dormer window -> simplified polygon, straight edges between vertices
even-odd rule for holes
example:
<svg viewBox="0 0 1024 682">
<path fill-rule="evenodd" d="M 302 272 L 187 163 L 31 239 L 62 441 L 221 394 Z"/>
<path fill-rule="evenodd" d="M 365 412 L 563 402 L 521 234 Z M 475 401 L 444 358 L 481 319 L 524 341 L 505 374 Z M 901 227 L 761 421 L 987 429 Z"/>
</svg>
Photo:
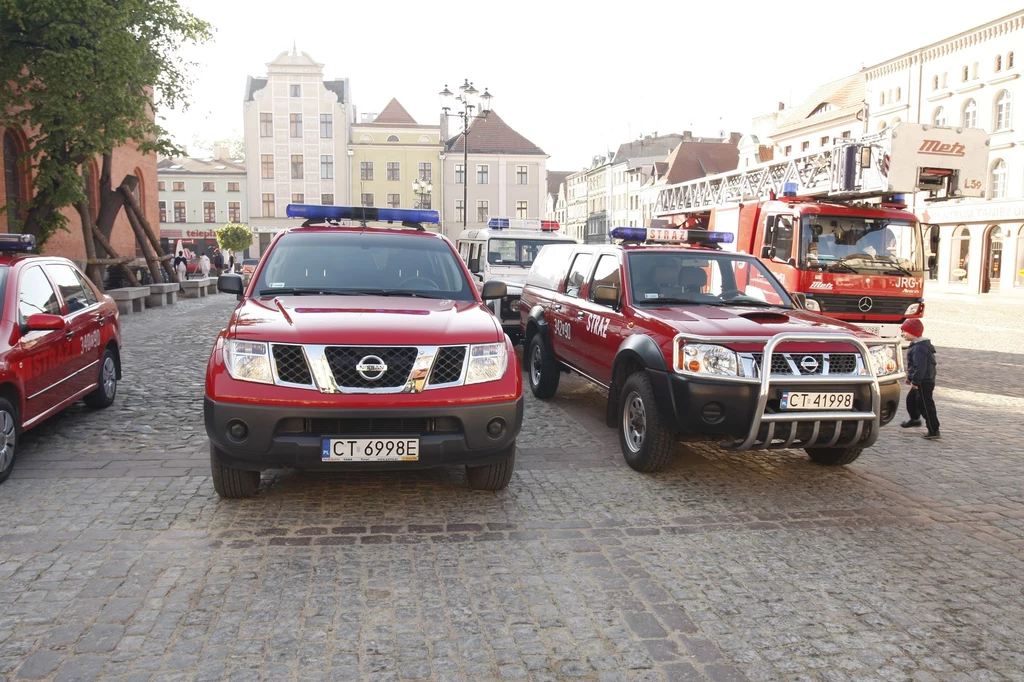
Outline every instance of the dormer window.
<svg viewBox="0 0 1024 682">
<path fill-rule="evenodd" d="M 810 116 L 817 115 L 829 111 L 833 110 L 835 108 L 830 102 L 825 102 L 820 104 L 811 112 Z"/>
</svg>

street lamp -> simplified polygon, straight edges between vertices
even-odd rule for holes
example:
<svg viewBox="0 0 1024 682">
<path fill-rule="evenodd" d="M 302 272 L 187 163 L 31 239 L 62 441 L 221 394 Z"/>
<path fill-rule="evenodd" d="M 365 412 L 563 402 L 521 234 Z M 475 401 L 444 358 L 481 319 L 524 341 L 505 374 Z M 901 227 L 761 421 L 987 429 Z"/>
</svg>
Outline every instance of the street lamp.
<svg viewBox="0 0 1024 682">
<path fill-rule="evenodd" d="M 432 182 L 425 180 L 417 179 L 412 182 L 412 189 L 415 195 L 419 197 L 419 199 L 415 207 L 419 209 L 430 208 L 430 200 L 429 198 L 432 192 Z M 426 197 L 426 201 L 424 201 L 424 197 Z"/>
<path fill-rule="evenodd" d="M 463 85 L 459 86 L 459 95 L 452 93 L 447 86 L 439 94 L 443 116 L 447 119 L 451 117 L 459 117 L 462 121 L 462 134 L 464 146 L 463 183 L 464 187 L 463 210 L 463 227 L 467 227 L 468 217 L 468 135 L 475 108 L 479 110 L 477 116 L 486 118 L 491 110 L 491 101 L 493 97 L 486 87 L 482 96 L 475 88 L 471 82 L 465 79 Z M 457 106 L 461 109 L 451 110 Z"/>
</svg>

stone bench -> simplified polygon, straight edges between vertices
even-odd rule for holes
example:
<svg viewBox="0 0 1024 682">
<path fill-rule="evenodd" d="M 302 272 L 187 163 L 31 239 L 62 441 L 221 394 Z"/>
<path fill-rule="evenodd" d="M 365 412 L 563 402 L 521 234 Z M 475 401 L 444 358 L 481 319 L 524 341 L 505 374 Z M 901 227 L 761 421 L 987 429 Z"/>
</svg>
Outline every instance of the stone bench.
<svg viewBox="0 0 1024 682">
<path fill-rule="evenodd" d="M 180 284 L 176 283 L 158 283 L 149 285 L 150 295 L 146 297 L 145 304 L 147 308 L 160 307 L 176 303 L 178 294 L 180 290 Z"/>
<path fill-rule="evenodd" d="M 128 314 L 134 312 L 143 312 L 146 308 L 146 300 L 150 293 L 150 286 L 141 286 L 139 287 L 127 287 L 109 290 L 107 293 L 115 302 L 121 314 Z"/>
<path fill-rule="evenodd" d="M 216 280 L 211 278 L 195 278 L 184 280 L 180 283 L 181 289 L 181 294 L 183 298 L 197 298 L 204 297 L 208 295 L 211 282 L 215 290 L 216 284 Z"/>
</svg>

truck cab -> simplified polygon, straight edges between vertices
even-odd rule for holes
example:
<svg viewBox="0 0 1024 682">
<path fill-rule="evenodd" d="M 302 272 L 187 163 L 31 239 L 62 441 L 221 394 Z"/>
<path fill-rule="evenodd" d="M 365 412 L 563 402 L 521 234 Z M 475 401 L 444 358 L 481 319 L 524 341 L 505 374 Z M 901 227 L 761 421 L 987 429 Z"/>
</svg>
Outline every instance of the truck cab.
<svg viewBox="0 0 1024 682">
<path fill-rule="evenodd" d="M 538 253 L 544 246 L 554 243 L 577 243 L 573 238 L 560 232 L 560 225 L 554 221 L 532 219 L 490 218 L 487 228 L 464 230 L 457 239 L 458 251 L 475 279 L 481 284 L 491 281 L 500 281 L 506 283 L 507 293 L 503 298 L 490 300 L 487 305 L 501 322 L 503 329 L 514 345 L 520 342 L 520 325 L 519 300 L 523 284 Z"/>
</svg>

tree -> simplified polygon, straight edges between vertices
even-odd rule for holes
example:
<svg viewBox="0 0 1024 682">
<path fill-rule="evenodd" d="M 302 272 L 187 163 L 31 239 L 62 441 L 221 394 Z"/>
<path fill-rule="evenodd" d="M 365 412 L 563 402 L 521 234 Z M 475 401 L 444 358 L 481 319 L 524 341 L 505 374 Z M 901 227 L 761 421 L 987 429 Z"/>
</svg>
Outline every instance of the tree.
<svg viewBox="0 0 1024 682">
<path fill-rule="evenodd" d="M 155 95 L 164 108 L 187 107 L 187 93 L 191 80 L 178 50 L 186 43 L 202 43 L 210 37 L 209 25 L 178 6 L 177 0 L 0 0 L 0 84 L 0 126 L 20 129 L 27 137 L 26 163 L 34 169 L 32 200 L 28 201 L 22 232 L 34 234 L 40 247 L 67 222 L 59 209 L 75 205 L 84 220 L 86 200 L 83 177 L 88 161 L 102 156 L 99 184 L 99 216 L 95 224 L 108 239 L 125 200 L 112 178 L 112 150 L 131 142 L 144 152 L 156 151 L 170 156 L 179 152 L 155 118 Z"/>
<path fill-rule="evenodd" d="M 239 223 L 229 223 L 215 232 L 219 248 L 236 253 L 241 253 L 252 245 L 253 234 L 251 230 L 247 225 Z"/>
</svg>

